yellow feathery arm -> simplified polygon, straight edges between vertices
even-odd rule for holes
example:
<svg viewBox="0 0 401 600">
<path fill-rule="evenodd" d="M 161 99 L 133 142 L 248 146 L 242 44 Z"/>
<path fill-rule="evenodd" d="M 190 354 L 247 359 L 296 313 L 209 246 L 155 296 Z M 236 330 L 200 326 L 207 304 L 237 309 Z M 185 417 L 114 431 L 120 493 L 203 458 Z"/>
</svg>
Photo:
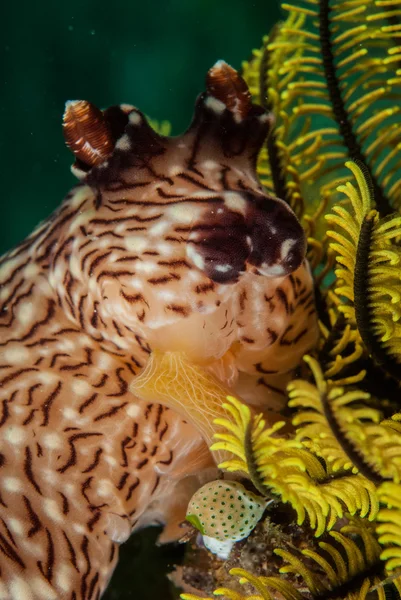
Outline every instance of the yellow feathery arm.
<svg viewBox="0 0 401 600">
<path fill-rule="evenodd" d="M 348 198 L 349 206 L 333 207 L 333 214 L 326 217 L 331 226 L 335 226 L 336 230 L 328 231 L 328 235 L 333 241 L 331 246 L 337 257 L 337 266 L 336 270 L 337 284 L 335 292 L 342 301 L 337 309 L 343 313 L 350 326 L 355 329 L 361 341 L 373 359 L 387 374 L 398 379 L 401 366 L 401 311 L 399 307 L 401 299 L 401 250 L 396 242 L 401 233 L 401 217 L 397 216 L 380 219 L 379 213 L 372 208 L 374 202 L 373 191 L 363 167 L 354 162 L 347 162 L 347 166 L 355 176 L 358 188 L 349 182 L 338 189 Z"/>
<path fill-rule="evenodd" d="M 337 519 L 343 516 L 345 509 L 352 514 L 358 513 L 369 518 L 374 518 L 377 508 L 374 493 L 374 485 L 361 476 L 345 476 L 339 479 L 328 481 L 330 471 L 326 470 L 316 455 L 299 440 L 279 436 L 280 423 L 268 429 L 261 415 L 252 418 L 248 408 L 242 406 L 238 400 L 232 397 L 228 397 L 230 407 L 226 407 L 227 412 L 231 413 L 232 419 L 218 419 L 216 424 L 227 430 L 215 434 L 215 439 L 220 440 L 211 446 L 212 451 L 230 451 L 236 458 L 220 463 L 219 467 L 229 471 L 241 471 L 248 474 L 258 491 L 265 496 L 277 496 L 282 502 L 291 504 L 297 514 L 297 523 L 302 524 L 308 516 L 311 527 L 317 536 L 321 535 L 328 529 L 333 527 Z"/>
<path fill-rule="evenodd" d="M 382 484 L 378 490 L 378 494 L 382 507 L 377 517 L 378 525 L 376 529 L 379 541 L 384 547 L 380 557 L 386 562 L 386 568 L 388 572 L 398 574 L 401 583 L 401 483 L 394 483 L 389 481 Z"/>
</svg>

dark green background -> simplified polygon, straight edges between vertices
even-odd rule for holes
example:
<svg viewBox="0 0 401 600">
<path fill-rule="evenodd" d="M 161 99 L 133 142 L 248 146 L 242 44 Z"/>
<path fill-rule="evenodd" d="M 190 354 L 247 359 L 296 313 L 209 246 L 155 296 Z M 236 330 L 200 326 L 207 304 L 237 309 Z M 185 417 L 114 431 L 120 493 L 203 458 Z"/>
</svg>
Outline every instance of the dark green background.
<svg viewBox="0 0 401 600">
<path fill-rule="evenodd" d="M 202 89 L 206 71 L 218 59 L 223 58 L 237 68 L 261 42 L 261 38 L 280 17 L 279 0 L 168 0 L 162 1 L 106 0 L 47 0 L 27 1 L 7 0 L 2 6 L 0 116 L 1 191 L 0 254 L 27 235 L 37 223 L 49 214 L 75 182 L 69 170 L 72 159 L 63 142 L 61 122 L 65 101 L 69 99 L 87 99 L 102 107 L 124 102 L 134 104 L 153 118 L 171 120 L 174 133 L 178 133 L 186 127 L 190 119 L 195 98 Z"/>
<path fill-rule="evenodd" d="M 252 48 L 260 46 L 262 37 L 280 17 L 279 0 L 168 0 L 162 1 L 88 0 L 39 0 L 35 2 L 8 0 L 2 4 L 0 127 L 1 181 L 0 254 L 22 239 L 55 208 L 75 181 L 69 170 L 72 157 L 64 145 L 61 129 L 61 122 L 65 101 L 69 99 L 87 99 L 102 107 L 124 102 L 133 103 L 152 118 L 171 121 L 174 133 L 179 133 L 188 125 L 196 96 L 202 90 L 206 71 L 221 57 L 238 69 L 250 55 Z M 153 549 L 155 532 L 131 538 L 119 570 L 107 595 L 107 600 L 169 600 L 169 586 L 163 575 L 164 568 L 178 558 L 179 549 Z"/>
</svg>

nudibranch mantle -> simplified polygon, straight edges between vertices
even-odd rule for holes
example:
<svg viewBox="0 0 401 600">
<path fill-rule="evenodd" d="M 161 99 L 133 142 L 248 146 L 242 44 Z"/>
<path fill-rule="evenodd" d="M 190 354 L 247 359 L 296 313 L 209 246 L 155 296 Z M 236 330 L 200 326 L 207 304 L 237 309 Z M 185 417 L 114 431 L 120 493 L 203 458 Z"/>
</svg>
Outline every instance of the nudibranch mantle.
<svg viewBox="0 0 401 600">
<path fill-rule="evenodd" d="M 199 486 L 216 476 L 215 464 L 197 425 L 196 410 L 191 422 L 177 412 L 176 399 L 167 395 L 161 406 L 149 391 L 140 398 L 134 395 L 136 377 L 159 355 L 175 353 L 207 374 L 206 380 L 242 396 L 246 401 L 273 409 L 281 405 L 287 376 L 315 341 L 316 325 L 311 277 L 304 259 L 304 232 L 286 203 L 266 195 L 255 173 L 256 158 L 272 118 L 251 102 L 247 86 L 235 71 L 220 61 L 208 72 L 206 90 L 198 99 L 192 124 L 184 134 L 175 138 L 159 136 L 136 108 L 124 105 L 101 111 L 88 102 L 68 102 L 63 126 L 67 143 L 77 157 L 73 170 L 82 180 L 53 215 L 0 262 L 0 597 L 5 600 L 95 599 L 103 593 L 116 563 L 118 543 L 127 539 L 132 530 L 151 522 L 167 522 L 164 539 L 177 539 L 189 499 Z"/>
</svg>

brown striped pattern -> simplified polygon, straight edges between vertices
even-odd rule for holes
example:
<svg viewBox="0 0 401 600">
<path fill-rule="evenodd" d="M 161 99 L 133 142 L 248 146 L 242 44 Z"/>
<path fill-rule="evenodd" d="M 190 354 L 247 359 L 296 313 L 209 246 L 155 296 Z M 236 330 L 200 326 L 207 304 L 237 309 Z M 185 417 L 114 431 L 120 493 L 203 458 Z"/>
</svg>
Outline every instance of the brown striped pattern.
<svg viewBox="0 0 401 600">
<path fill-rule="evenodd" d="M 283 272 L 291 243 L 281 247 L 291 236 L 287 227 L 293 216 L 287 208 L 288 220 L 273 223 L 276 262 L 267 266 L 279 269 L 277 277 L 263 275 L 252 260 L 243 265 L 234 278 L 220 277 L 230 267 L 223 262 L 206 263 L 197 249 L 197 239 L 207 255 L 211 214 L 214 230 L 221 226 L 230 245 L 235 231 L 246 233 L 245 212 L 265 197 L 253 170 L 255 154 L 267 130 L 262 110 L 249 105 L 243 121 L 224 107 L 222 90 L 218 100 L 209 95 L 200 99 L 194 124 L 181 138 L 159 138 L 148 126 L 140 112 L 126 106 L 105 111 L 114 133 L 122 132 L 110 159 L 86 172 L 82 164 L 75 167 L 87 181 L 72 190 L 59 209 L 26 240 L 0 260 L 0 598 L 7 600 L 97 600 L 105 589 L 118 557 L 117 545 L 127 539 L 133 529 L 154 522 L 167 522 L 165 539 L 178 537 L 188 499 L 201 482 L 204 470 L 214 464 L 199 432 L 167 407 L 142 401 L 129 392 L 129 384 L 146 364 L 153 349 L 185 351 L 194 362 L 200 362 L 245 399 L 268 408 L 281 407 L 285 382 L 305 350 L 313 344 L 316 333 L 311 277 L 304 262 L 290 275 Z M 229 253 L 223 256 L 234 265 L 236 258 Z"/>
</svg>

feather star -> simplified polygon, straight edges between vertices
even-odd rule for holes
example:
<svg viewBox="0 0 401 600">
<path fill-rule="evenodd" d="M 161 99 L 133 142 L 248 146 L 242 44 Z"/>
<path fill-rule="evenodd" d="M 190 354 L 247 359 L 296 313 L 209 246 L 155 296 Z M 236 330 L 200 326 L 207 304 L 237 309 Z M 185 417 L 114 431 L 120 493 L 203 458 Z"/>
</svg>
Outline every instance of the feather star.
<svg viewBox="0 0 401 600">
<path fill-rule="evenodd" d="M 286 202 L 267 195 L 257 179 L 255 161 L 273 118 L 251 102 L 248 87 L 236 71 L 220 60 L 207 74 L 206 91 L 197 100 L 194 118 L 186 133 L 172 139 L 155 133 L 139 110 L 126 104 L 101 111 L 87 101 L 68 102 L 63 123 L 67 144 L 77 158 L 73 170 L 81 181 L 52 215 L 0 262 L 0 600 L 88 600 L 101 598 L 118 558 L 118 547 L 135 529 L 157 521 L 166 523 L 163 540 L 177 539 L 190 496 L 206 481 L 216 478 L 216 467 L 208 447 L 213 435 L 213 417 L 221 415 L 221 399 L 230 391 L 250 403 L 275 411 L 283 404 L 285 384 L 304 352 L 314 344 L 317 331 L 311 275 L 305 260 L 305 240 L 301 226 Z"/>
</svg>

